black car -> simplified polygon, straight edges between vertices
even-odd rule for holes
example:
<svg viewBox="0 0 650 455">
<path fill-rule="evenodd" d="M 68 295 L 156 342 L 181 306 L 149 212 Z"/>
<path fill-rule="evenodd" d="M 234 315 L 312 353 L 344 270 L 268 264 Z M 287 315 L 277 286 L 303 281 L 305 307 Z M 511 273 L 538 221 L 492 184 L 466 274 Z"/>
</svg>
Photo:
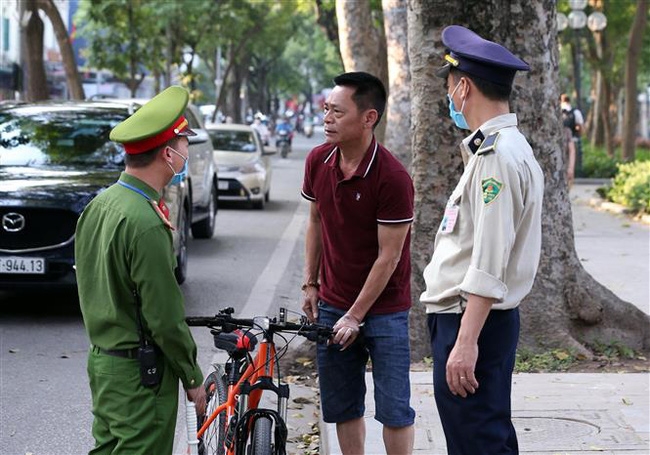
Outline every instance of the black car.
<svg viewBox="0 0 650 455">
<path fill-rule="evenodd" d="M 49 102 L 34 104 L 6 104 L 0 107 L 0 289 L 75 286 L 74 261 L 74 233 L 78 217 L 91 199 L 116 181 L 124 167 L 124 151 L 122 146 L 107 139 L 111 129 L 134 111 L 124 104 L 107 101 L 88 101 L 84 102 Z M 173 231 L 174 248 L 178 263 L 175 275 L 180 284 L 185 280 L 187 268 L 187 244 L 192 222 L 198 227 L 197 232 L 204 237 L 211 237 L 217 205 L 212 201 L 205 202 L 207 208 L 194 211 L 191 196 L 191 183 L 187 179 L 179 186 L 166 187 L 163 195 L 170 210 L 170 220 L 177 230 Z M 209 136 L 202 130 L 200 135 L 190 138 L 190 162 L 197 145 L 204 149 Z M 197 213 L 197 219 L 192 218 L 193 212 Z"/>
</svg>

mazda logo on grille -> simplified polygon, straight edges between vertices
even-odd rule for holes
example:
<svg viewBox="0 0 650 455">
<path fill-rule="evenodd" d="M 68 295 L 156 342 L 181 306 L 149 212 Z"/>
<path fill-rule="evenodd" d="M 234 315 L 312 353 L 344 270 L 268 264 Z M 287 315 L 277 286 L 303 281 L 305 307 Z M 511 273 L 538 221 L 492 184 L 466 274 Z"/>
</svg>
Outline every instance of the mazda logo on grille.
<svg viewBox="0 0 650 455">
<path fill-rule="evenodd" d="M 10 232 L 17 232 L 22 230 L 25 226 L 25 217 L 21 214 L 14 212 L 5 214 L 2 218 L 2 226 L 5 231 Z"/>
</svg>

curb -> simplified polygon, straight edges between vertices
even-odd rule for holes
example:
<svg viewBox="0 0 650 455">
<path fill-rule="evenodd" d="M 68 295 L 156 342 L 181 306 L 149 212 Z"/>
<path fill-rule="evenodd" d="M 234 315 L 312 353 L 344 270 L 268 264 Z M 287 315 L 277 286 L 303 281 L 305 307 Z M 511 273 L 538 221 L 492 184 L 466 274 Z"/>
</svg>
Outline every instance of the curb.
<svg viewBox="0 0 650 455">
<path fill-rule="evenodd" d="M 612 180 L 611 178 L 577 178 L 574 180 L 574 184 L 579 185 L 603 185 L 603 186 L 611 184 Z"/>
<path fill-rule="evenodd" d="M 604 200 L 601 198 L 590 198 L 588 201 L 588 205 L 596 209 L 620 215 L 623 215 L 632 220 L 646 225 L 650 225 L 650 214 L 634 215 L 634 212 L 630 209 L 620 204 Z"/>
<path fill-rule="evenodd" d="M 325 423 L 322 418 L 322 409 L 319 409 L 319 426 L 318 424 L 320 441 L 319 452 L 321 454 L 332 454 L 332 451 L 329 439 L 330 429 L 328 426 L 329 424 Z M 336 430 L 334 426 L 333 434 L 336 435 Z"/>
<path fill-rule="evenodd" d="M 619 215 L 623 215 L 632 220 L 646 225 L 650 225 L 650 214 L 643 214 L 635 215 L 635 212 L 631 209 L 620 204 L 608 201 L 600 197 L 591 197 L 586 201 L 589 206 L 596 209 Z M 586 185 L 611 186 L 611 179 L 591 178 L 581 178 L 574 181 L 574 185 Z"/>
</svg>

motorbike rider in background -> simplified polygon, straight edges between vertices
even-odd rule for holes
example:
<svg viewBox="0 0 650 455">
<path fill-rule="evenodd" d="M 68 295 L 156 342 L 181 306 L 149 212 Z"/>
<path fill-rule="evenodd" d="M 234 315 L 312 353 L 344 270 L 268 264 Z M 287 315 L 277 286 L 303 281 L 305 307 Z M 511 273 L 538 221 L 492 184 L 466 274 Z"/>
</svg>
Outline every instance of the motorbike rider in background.
<svg viewBox="0 0 650 455">
<path fill-rule="evenodd" d="M 291 125 L 287 119 L 280 117 L 275 129 L 276 141 L 276 147 L 279 147 L 279 143 L 282 137 L 288 137 L 289 145 L 291 146 L 293 135 L 293 129 Z"/>
</svg>

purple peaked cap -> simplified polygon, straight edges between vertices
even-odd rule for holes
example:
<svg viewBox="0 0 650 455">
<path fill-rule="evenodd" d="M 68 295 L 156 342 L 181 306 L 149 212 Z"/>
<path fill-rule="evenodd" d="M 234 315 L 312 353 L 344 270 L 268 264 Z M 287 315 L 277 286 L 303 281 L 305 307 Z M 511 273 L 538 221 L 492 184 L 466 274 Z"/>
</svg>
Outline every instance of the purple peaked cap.
<svg viewBox="0 0 650 455">
<path fill-rule="evenodd" d="M 501 45 L 485 39 L 467 28 L 456 25 L 452 25 L 445 28 L 442 33 L 442 40 L 447 49 L 444 57 L 446 64 L 435 72 L 437 77 L 446 78 L 452 67 L 458 70 L 496 84 L 506 86 L 510 86 L 517 70 L 529 71 L 530 67 L 527 63 L 513 54 L 507 49 Z"/>
</svg>

